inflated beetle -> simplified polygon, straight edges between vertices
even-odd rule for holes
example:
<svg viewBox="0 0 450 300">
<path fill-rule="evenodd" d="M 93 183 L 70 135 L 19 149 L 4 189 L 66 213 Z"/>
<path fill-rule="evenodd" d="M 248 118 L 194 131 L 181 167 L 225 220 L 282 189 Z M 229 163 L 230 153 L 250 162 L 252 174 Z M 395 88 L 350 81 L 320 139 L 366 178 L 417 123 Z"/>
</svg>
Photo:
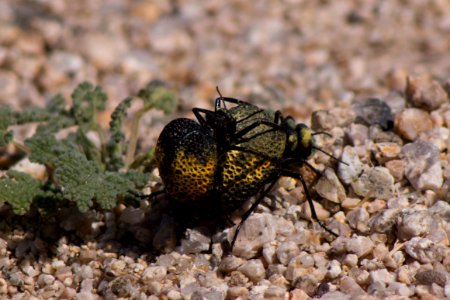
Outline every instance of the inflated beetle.
<svg viewBox="0 0 450 300">
<path fill-rule="evenodd" d="M 207 207 L 226 217 L 239 208 L 253 195 L 257 198 L 248 211 L 243 214 L 231 244 L 234 245 L 241 226 L 263 199 L 281 176 L 289 176 L 300 180 L 311 209 L 312 216 L 325 230 L 334 235 L 317 217 L 312 200 L 305 182 L 297 170 L 304 164 L 319 174 L 307 161 L 315 149 L 326 153 L 314 145 L 314 134 L 305 124 L 296 124 L 292 117 L 283 117 L 279 111 L 275 112 L 261 109 L 256 106 L 240 100 L 221 96 L 217 98 L 214 111 L 197 108 L 192 109 L 199 123 L 188 119 L 177 119 L 169 123 L 160 135 L 156 149 L 156 154 L 159 170 L 169 196 L 180 202 Z M 228 109 L 224 103 L 228 102 L 236 105 Z"/>
</svg>

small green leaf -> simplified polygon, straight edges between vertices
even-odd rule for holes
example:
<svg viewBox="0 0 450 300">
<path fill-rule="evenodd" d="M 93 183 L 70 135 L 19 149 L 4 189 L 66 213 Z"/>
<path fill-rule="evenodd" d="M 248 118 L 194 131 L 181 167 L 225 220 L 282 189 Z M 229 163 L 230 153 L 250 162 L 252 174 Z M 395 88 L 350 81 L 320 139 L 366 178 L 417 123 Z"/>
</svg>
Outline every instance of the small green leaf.
<svg viewBox="0 0 450 300">
<path fill-rule="evenodd" d="M 33 200 L 36 197 L 41 193 L 41 182 L 28 174 L 12 170 L 7 172 L 8 178 L 4 178 L 0 180 L 0 202 L 6 202 L 11 205 L 14 212 L 19 215 L 23 215 L 28 211 Z"/>
</svg>

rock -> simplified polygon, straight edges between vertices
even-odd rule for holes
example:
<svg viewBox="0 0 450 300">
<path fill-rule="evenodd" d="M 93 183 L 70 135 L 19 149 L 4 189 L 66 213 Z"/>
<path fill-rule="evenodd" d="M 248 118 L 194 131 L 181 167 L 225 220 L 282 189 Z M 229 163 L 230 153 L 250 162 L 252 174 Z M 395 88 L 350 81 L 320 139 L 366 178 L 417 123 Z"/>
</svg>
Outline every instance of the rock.
<svg viewBox="0 0 450 300">
<path fill-rule="evenodd" d="M 369 214 L 365 208 L 359 207 L 348 212 L 346 218 L 349 224 L 352 228 L 356 229 L 361 232 L 365 232 L 369 229 L 368 226 Z"/>
<path fill-rule="evenodd" d="M 223 258 L 218 268 L 219 271 L 225 273 L 229 273 L 236 270 L 241 266 L 243 265 L 245 261 L 242 259 L 238 257 L 234 256 L 228 256 L 224 258 Z"/>
<path fill-rule="evenodd" d="M 160 281 L 166 276 L 167 272 L 167 268 L 163 266 L 151 266 L 146 268 L 142 274 L 141 278 L 144 283 L 152 281 Z"/>
<path fill-rule="evenodd" d="M 286 288 L 275 286 L 270 286 L 269 288 L 265 290 L 264 295 L 264 299 L 284 299 L 286 294 L 287 293 Z"/>
<path fill-rule="evenodd" d="M 428 210 L 430 214 L 435 214 L 439 215 L 442 219 L 447 220 L 447 221 L 450 220 L 450 204 L 441 200 L 439 201 L 438 201 L 431 207 Z"/>
<path fill-rule="evenodd" d="M 176 244 L 176 237 L 175 226 L 173 218 L 166 215 L 163 217 L 159 227 L 158 226 L 158 230 L 153 239 L 153 246 L 154 248 L 167 253 L 174 249 Z"/>
<path fill-rule="evenodd" d="M 444 287 L 446 283 L 449 276 L 442 272 L 433 270 L 426 270 L 428 271 L 424 271 L 416 273 L 415 278 L 418 284 L 430 285 L 434 283 L 439 285 L 440 286 Z"/>
<path fill-rule="evenodd" d="M 362 257 L 368 254 L 373 250 L 374 244 L 370 238 L 362 236 L 356 236 L 346 241 L 346 248 L 348 252 L 355 253 L 358 257 Z"/>
<path fill-rule="evenodd" d="M 393 296 L 409 298 L 414 295 L 414 289 L 413 287 L 409 287 L 405 284 L 397 282 L 390 282 L 387 287 L 386 290 L 387 293 L 393 295 Z"/>
<path fill-rule="evenodd" d="M 406 163 L 403 160 L 399 159 L 395 159 L 393 160 L 388 161 L 383 165 L 389 170 L 390 174 L 394 177 L 396 181 L 400 181 L 404 177 L 405 167 Z"/>
<path fill-rule="evenodd" d="M 386 142 L 384 143 L 377 143 L 373 145 L 372 152 L 374 155 L 379 164 L 384 164 L 389 161 L 393 159 L 398 157 L 401 151 L 401 146 L 397 145 L 399 144 Z"/>
<path fill-rule="evenodd" d="M 392 282 L 395 280 L 395 275 L 390 273 L 389 272 L 387 269 L 378 269 L 380 270 L 371 271 L 370 274 L 370 282 L 373 283 L 377 282 L 381 282 L 385 284 Z"/>
<path fill-rule="evenodd" d="M 400 214 L 398 225 L 398 236 L 400 240 L 408 240 L 414 237 L 418 236 L 422 236 L 426 234 L 430 231 L 431 224 L 433 220 L 431 216 L 427 210 L 422 211 L 418 211 L 414 209 L 403 209 Z"/>
<path fill-rule="evenodd" d="M 327 275 L 329 278 L 334 279 L 341 275 L 342 270 L 341 265 L 337 260 L 333 260 L 329 263 Z"/>
<path fill-rule="evenodd" d="M 393 118 L 390 107 L 383 101 L 377 98 L 368 98 L 353 105 L 353 109 L 356 115 L 356 122 L 364 124 L 369 126 L 374 125 L 378 125 L 385 130 L 391 129 L 393 126 Z"/>
<path fill-rule="evenodd" d="M 369 138 L 369 128 L 366 126 L 362 124 L 358 124 L 352 123 L 349 127 L 347 134 L 348 137 L 352 145 L 355 146 L 365 145 L 365 144 Z"/>
<path fill-rule="evenodd" d="M 342 155 L 341 160 L 347 164 L 339 164 L 338 169 L 338 175 L 341 181 L 346 184 L 350 184 L 359 177 L 363 170 L 363 165 L 355 151 L 353 147 L 346 146 L 343 151 Z"/>
<path fill-rule="evenodd" d="M 413 108 L 406 109 L 396 116 L 395 123 L 395 130 L 399 135 L 408 140 L 412 141 L 416 139 L 421 133 L 426 132 L 432 129 L 433 125 L 430 115 L 426 111 L 419 109 Z"/>
<path fill-rule="evenodd" d="M 374 216 L 369 220 L 368 224 L 372 231 L 380 233 L 386 233 L 390 231 L 396 223 L 397 221 L 397 217 L 400 212 L 400 209 L 396 208 L 389 208 Z"/>
<path fill-rule="evenodd" d="M 118 66 L 127 50 L 128 47 L 126 41 L 120 35 L 116 34 L 94 32 L 83 35 L 79 43 L 80 47 L 80 50 L 98 69 L 106 71 L 111 70 Z"/>
<path fill-rule="evenodd" d="M 331 168 L 327 168 L 322 174 L 324 174 L 320 178 L 315 187 L 316 192 L 322 197 L 328 200 L 336 203 L 340 203 L 345 199 L 346 195 L 345 190 L 338 178 L 334 172 Z"/>
<path fill-rule="evenodd" d="M 11 100 L 16 94 L 18 90 L 20 85 L 18 76 L 15 73 L 7 71 L 0 71 L 0 103 L 4 104 L 9 103 L 14 104 Z M 13 106 L 13 108 L 19 108 L 14 106 Z"/>
<path fill-rule="evenodd" d="M 408 77 L 407 80 L 406 95 L 407 101 L 416 107 L 422 108 L 428 111 L 434 110 L 438 108 L 449 100 L 446 92 L 442 86 L 436 81 L 431 79 L 427 76 L 422 76 L 418 77 Z"/>
<path fill-rule="evenodd" d="M 241 266 L 237 270 L 241 272 L 246 276 L 253 282 L 256 283 L 260 281 L 265 278 L 265 274 L 266 275 L 264 266 L 261 261 L 261 260 L 257 259 L 253 259 L 246 262 Z"/>
<path fill-rule="evenodd" d="M 405 175 L 415 189 L 422 190 L 430 189 L 438 192 L 443 183 L 443 176 L 441 163 L 440 161 L 438 148 L 431 143 L 419 140 L 403 146 L 401 155 L 406 164 L 405 169 Z"/>
<path fill-rule="evenodd" d="M 296 243 L 292 241 L 286 241 L 288 242 L 281 243 L 278 248 L 277 247 L 276 254 L 278 259 L 283 265 L 287 266 L 290 260 L 298 255 L 300 251 Z"/>
<path fill-rule="evenodd" d="M 181 244 L 180 251 L 183 253 L 200 253 L 209 250 L 211 242 L 210 236 L 204 234 L 198 229 L 187 229 L 185 233 L 185 238 L 182 239 Z"/>
<path fill-rule="evenodd" d="M 248 295 L 249 292 L 247 288 L 242 286 L 232 286 L 228 288 L 227 293 L 227 299 L 246 299 Z"/>
<path fill-rule="evenodd" d="M 340 281 L 340 288 L 343 292 L 352 296 L 352 297 L 356 297 L 359 295 L 363 295 L 367 294 L 365 292 L 360 286 L 353 278 L 349 276 L 344 276 Z"/>
<path fill-rule="evenodd" d="M 132 225 L 137 224 L 143 221 L 145 216 L 145 214 L 143 210 L 139 208 L 135 208 L 130 206 L 130 207 L 125 208 L 120 216 L 119 221 Z"/>
<path fill-rule="evenodd" d="M 445 255 L 446 247 L 438 245 L 434 243 L 430 240 L 426 238 L 415 237 L 410 240 L 405 242 L 405 250 L 408 255 L 415 259 L 424 264 L 429 263 L 441 262 Z"/>
<path fill-rule="evenodd" d="M 271 214 L 265 213 L 263 214 L 254 214 L 247 219 L 240 231 L 233 249 L 233 254 L 240 257 L 248 259 L 255 257 L 262 248 L 264 244 L 275 239 L 277 226 L 275 218 Z M 234 235 L 234 231 L 230 229 L 228 237 L 230 241 Z"/>
<path fill-rule="evenodd" d="M 363 197 L 367 197 L 383 199 L 388 199 L 393 196 L 394 184 L 394 179 L 387 169 L 383 167 L 375 167 L 373 168 L 367 168 L 351 185 L 355 193 Z"/>
</svg>

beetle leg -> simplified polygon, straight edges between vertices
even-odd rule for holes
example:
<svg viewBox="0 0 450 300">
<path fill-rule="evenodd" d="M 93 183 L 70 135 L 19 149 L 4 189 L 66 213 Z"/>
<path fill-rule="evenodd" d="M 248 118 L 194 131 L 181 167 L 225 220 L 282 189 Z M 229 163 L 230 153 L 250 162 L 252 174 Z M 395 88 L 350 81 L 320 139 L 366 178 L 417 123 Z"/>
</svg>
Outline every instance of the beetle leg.
<svg viewBox="0 0 450 300">
<path fill-rule="evenodd" d="M 306 198 L 310 207 L 311 213 L 312 218 L 325 230 L 332 235 L 337 237 L 339 235 L 329 229 L 324 225 L 322 221 L 320 221 L 316 213 L 312 199 L 307 186 L 306 183 L 301 175 L 297 173 L 287 170 L 282 170 L 281 172 L 281 176 L 288 176 L 299 180 L 301 183 L 303 187 Z"/>
</svg>

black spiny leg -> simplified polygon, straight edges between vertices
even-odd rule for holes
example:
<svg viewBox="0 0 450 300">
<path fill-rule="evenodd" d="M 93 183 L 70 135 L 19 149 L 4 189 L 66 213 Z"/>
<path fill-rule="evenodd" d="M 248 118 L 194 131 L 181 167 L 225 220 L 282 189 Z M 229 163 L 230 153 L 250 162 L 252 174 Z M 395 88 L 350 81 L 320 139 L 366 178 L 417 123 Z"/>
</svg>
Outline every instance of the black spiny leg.
<svg viewBox="0 0 450 300">
<path fill-rule="evenodd" d="M 303 186 L 304 192 L 311 210 L 311 215 L 314 220 L 326 231 L 336 237 L 339 235 L 329 229 L 324 225 L 322 221 L 320 221 L 316 213 L 312 199 L 307 186 L 303 178 L 300 174 L 287 170 L 282 170 L 281 175 L 291 177 L 299 180 Z"/>
</svg>

